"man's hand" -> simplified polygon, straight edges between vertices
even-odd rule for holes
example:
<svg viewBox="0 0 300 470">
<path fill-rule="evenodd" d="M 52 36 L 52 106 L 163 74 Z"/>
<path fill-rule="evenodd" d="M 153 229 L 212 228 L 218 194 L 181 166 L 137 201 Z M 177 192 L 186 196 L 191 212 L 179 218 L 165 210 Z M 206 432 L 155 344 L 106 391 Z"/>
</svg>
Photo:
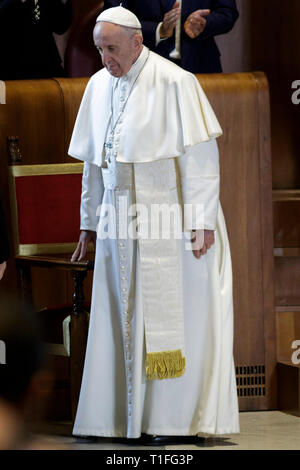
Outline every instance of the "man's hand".
<svg viewBox="0 0 300 470">
<path fill-rule="evenodd" d="M 206 17 L 210 14 L 210 10 L 206 9 L 204 10 L 198 10 L 191 13 L 185 22 L 184 27 L 186 34 L 192 39 L 196 38 L 197 37 L 202 33 L 206 26 L 206 21 L 205 17 Z"/>
<path fill-rule="evenodd" d="M 6 269 L 6 262 L 4 262 L 0 264 L 0 281 L 3 277 L 4 273 Z"/>
<path fill-rule="evenodd" d="M 81 230 L 80 238 L 75 251 L 74 252 L 71 259 L 71 262 L 78 261 L 82 261 L 86 254 L 88 243 L 92 241 L 95 247 L 96 241 L 96 232 L 94 231 L 83 230 L 82 232 Z"/>
<path fill-rule="evenodd" d="M 164 17 L 163 22 L 160 29 L 160 36 L 163 40 L 163 38 L 168 38 L 172 36 L 175 27 L 180 14 L 179 2 L 175 2 L 171 10 L 164 15 Z"/>
<path fill-rule="evenodd" d="M 200 259 L 202 255 L 206 254 L 209 248 L 213 245 L 215 241 L 214 232 L 213 230 L 194 230 L 193 233 L 192 243 L 193 245 L 193 252 L 194 256 L 198 259 Z"/>
</svg>

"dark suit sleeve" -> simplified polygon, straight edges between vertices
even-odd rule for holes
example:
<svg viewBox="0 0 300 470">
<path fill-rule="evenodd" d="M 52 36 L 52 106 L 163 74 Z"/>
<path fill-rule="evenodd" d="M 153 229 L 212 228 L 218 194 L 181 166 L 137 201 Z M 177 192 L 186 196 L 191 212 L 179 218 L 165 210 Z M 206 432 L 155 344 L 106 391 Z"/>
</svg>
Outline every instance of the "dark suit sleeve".
<svg viewBox="0 0 300 470">
<path fill-rule="evenodd" d="M 2 201 L 1 194 L 0 197 L 0 264 L 1 264 L 8 259 L 10 250 L 9 249 L 9 245 L 7 231 L 5 216 Z"/>
<path fill-rule="evenodd" d="M 235 23 L 239 16 L 235 0 L 213 0 L 211 6 L 211 13 L 206 19 L 207 22 L 204 30 L 197 38 L 192 41 L 197 40 L 201 41 L 215 36 L 227 33 L 232 29 Z"/>
<path fill-rule="evenodd" d="M 143 35 L 144 41 L 143 41 L 146 46 L 152 50 L 155 50 L 156 44 L 156 31 L 157 27 L 160 22 L 161 21 L 141 21 Z"/>
<path fill-rule="evenodd" d="M 48 0 L 47 9 L 48 14 L 47 15 L 49 19 L 49 24 L 53 32 L 60 35 L 65 33 L 72 24 L 72 0 L 68 0 L 65 4 L 60 0 Z"/>
<path fill-rule="evenodd" d="M 15 6 L 18 3 L 20 3 L 20 0 L 0 0 L 0 17 L 2 17 L 6 12 L 10 10 L 10 8 Z"/>
<path fill-rule="evenodd" d="M 114 7 L 120 6 L 120 4 L 121 2 L 117 0 L 104 0 L 104 10 Z M 122 4 L 124 8 L 128 8 L 127 3 L 126 1 L 122 3 Z"/>
</svg>

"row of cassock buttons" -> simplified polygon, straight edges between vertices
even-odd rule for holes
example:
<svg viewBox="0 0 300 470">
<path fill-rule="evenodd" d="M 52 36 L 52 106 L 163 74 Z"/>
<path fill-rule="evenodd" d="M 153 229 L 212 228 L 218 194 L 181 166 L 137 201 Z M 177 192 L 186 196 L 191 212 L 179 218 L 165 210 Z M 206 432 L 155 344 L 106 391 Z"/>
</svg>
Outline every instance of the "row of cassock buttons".
<svg viewBox="0 0 300 470">
<path fill-rule="evenodd" d="M 128 385 L 128 415 L 131 416 L 132 398 L 131 399 L 132 391 L 132 369 L 131 362 L 132 358 L 131 353 L 131 323 L 132 313 L 128 309 L 128 284 L 126 274 L 126 246 L 124 242 L 119 242 L 120 252 L 120 259 L 121 281 L 121 291 L 122 305 L 123 317 L 125 345 L 125 354 Z"/>
<path fill-rule="evenodd" d="M 121 116 L 116 127 L 114 139 L 114 156 L 117 157 L 117 153 L 119 144 L 120 134 L 121 133 L 120 129 L 120 125 L 121 125 L 123 121 Z M 120 101 L 120 109 L 117 111 L 120 113 L 123 106 L 123 104 L 125 101 L 125 96 L 126 88 L 124 85 L 121 88 Z"/>
<path fill-rule="evenodd" d="M 131 320 L 132 314 L 128 310 L 128 285 L 126 275 L 126 246 L 124 242 L 119 242 L 120 253 L 121 287 L 121 291 L 123 314 L 124 333 L 125 341 L 125 357 L 127 365 L 126 369 L 127 373 L 128 387 L 128 415 L 131 416 L 132 412 L 132 373 L 131 358 L 132 360 L 131 351 Z M 114 155 L 116 158 L 119 144 L 120 128 L 121 123 L 122 125 L 122 115 L 118 122 L 116 129 L 114 142 L 115 146 L 114 151 Z M 124 104 L 125 98 L 125 93 L 126 89 L 123 85 L 121 89 L 120 102 Z"/>
</svg>

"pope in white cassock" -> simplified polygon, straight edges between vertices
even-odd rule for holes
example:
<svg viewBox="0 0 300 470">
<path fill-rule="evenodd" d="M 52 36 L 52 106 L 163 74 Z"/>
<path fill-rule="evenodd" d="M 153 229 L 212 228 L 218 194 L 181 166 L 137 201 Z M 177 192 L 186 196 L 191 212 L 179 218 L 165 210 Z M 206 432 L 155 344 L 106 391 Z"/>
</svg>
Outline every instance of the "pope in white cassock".
<svg viewBox="0 0 300 470">
<path fill-rule="evenodd" d="M 79 403 L 73 431 L 74 435 L 138 438 L 143 434 L 162 436 L 185 436 L 201 434 L 230 434 L 239 432 L 238 407 L 233 356 L 233 314 L 231 260 L 225 223 L 219 200 L 219 163 L 216 139 L 222 131 L 211 107 L 197 80 L 193 75 L 147 49 L 142 43 L 141 26 L 136 16 L 122 7 L 107 9 L 98 17 L 94 31 L 94 41 L 105 67 L 91 78 L 85 91 L 75 125 L 69 151 L 71 156 L 84 161 L 81 207 L 81 237 L 71 260 L 83 259 L 89 241 L 95 241 L 96 251 L 89 333 Z"/>
</svg>

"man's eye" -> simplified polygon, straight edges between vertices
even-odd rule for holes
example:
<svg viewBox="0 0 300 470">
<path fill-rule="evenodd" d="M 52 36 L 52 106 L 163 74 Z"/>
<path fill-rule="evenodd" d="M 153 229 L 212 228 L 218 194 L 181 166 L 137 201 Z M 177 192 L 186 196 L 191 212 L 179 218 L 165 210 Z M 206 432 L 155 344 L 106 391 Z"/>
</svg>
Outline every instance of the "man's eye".
<svg viewBox="0 0 300 470">
<path fill-rule="evenodd" d="M 115 50 L 115 48 L 114 47 L 110 47 L 107 49 L 111 52 L 114 52 Z"/>
</svg>

